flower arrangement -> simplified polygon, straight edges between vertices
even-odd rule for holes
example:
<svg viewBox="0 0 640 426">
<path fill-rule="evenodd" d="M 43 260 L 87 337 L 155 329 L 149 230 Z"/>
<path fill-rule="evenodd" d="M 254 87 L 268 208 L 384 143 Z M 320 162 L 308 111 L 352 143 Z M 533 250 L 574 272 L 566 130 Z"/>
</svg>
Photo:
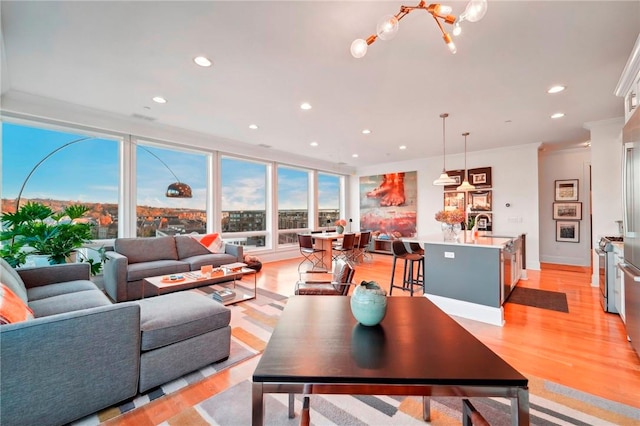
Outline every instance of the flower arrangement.
<svg viewBox="0 0 640 426">
<path fill-rule="evenodd" d="M 435 218 L 438 222 L 441 222 L 449 224 L 459 224 L 465 221 L 465 217 L 464 213 L 460 210 L 450 210 L 452 211 L 441 210 L 436 213 Z"/>
<path fill-rule="evenodd" d="M 335 221 L 335 225 L 345 227 L 347 222 L 346 221 L 345 219 L 339 219 Z"/>
</svg>

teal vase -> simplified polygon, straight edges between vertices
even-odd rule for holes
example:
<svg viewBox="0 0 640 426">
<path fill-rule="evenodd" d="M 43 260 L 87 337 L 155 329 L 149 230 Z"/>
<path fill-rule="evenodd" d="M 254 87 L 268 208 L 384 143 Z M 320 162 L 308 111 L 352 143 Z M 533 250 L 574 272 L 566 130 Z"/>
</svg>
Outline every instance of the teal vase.
<svg viewBox="0 0 640 426">
<path fill-rule="evenodd" d="M 357 321 L 364 326 L 374 326 L 380 323 L 386 314 L 387 302 L 386 290 L 382 289 L 375 281 L 368 282 L 363 281 L 360 285 L 356 287 L 351 297 L 350 304 L 352 313 Z"/>
<path fill-rule="evenodd" d="M 340 225 L 337 225 L 336 230 L 338 234 L 343 234 L 344 230 L 344 227 Z"/>
</svg>

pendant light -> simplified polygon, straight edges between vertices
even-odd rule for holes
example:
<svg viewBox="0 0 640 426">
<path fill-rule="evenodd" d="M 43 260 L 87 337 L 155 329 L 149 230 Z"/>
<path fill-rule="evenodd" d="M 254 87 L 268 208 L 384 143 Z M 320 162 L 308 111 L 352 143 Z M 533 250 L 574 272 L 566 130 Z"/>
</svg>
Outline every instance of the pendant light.
<svg viewBox="0 0 640 426">
<path fill-rule="evenodd" d="M 466 132 L 462 134 L 464 137 L 465 142 L 464 145 L 464 164 L 465 174 L 464 179 L 462 184 L 455 189 L 458 191 L 472 191 L 476 189 L 475 186 L 471 185 L 468 181 L 468 174 L 466 161 L 467 145 L 467 136 L 471 133 L 467 132 Z"/>
<path fill-rule="evenodd" d="M 438 179 L 434 180 L 433 185 L 441 186 L 450 185 L 454 185 L 457 183 L 456 180 L 448 176 L 446 169 L 445 156 L 446 158 L 445 141 L 445 120 L 449 115 L 448 113 L 444 113 L 439 115 L 443 120 L 443 169 L 441 174 Z"/>
</svg>

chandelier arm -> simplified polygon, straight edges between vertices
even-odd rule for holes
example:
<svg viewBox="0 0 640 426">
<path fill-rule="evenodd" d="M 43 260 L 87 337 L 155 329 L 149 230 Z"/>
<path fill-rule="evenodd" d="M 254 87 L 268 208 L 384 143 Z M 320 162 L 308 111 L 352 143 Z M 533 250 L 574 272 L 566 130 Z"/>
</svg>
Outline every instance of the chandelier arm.
<svg viewBox="0 0 640 426">
<path fill-rule="evenodd" d="M 433 17 L 443 35 L 444 36 L 448 35 L 447 34 L 439 20 L 438 21 L 437 15 L 433 14 L 432 15 Z"/>
</svg>

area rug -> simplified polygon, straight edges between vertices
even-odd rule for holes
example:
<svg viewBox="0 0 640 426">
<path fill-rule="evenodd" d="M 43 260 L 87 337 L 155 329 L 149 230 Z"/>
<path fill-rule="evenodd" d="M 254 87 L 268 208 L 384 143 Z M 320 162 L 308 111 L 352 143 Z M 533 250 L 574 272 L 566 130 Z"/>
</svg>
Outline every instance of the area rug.
<svg viewBox="0 0 640 426">
<path fill-rule="evenodd" d="M 601 398 L 547 381 L 529 376 L 530 383 L 530 425 L 637 425 L 640 420 L 640 409 Z M 312 425 L 379 425 L 426 425 L 422 418 L 422 399 L 418 397 L 343 395 L 310 395 L 310 416 Z M 231 425 L 238 426 L 251 424 L 251 381 L 246 380 L 186 410 L 162 423 L 161 426 L 220 425 Z M 295 408 L 296 418 L 288 419 L 288 396 L 284 394 L 267 394 L 265 398 L 265 425 L 299 425 L 303 398 L 296 394 Z M 431 426 L 462 425 L 462 398 L 440 397 L 431 400 Z M 503 398 L 470 398 L 473 405 L 492 426 L 511 425 L 510 400 Z"/>
<path fill-rule="evenodd" d="M 520 287 L 516 286 L 507 300 L 507 303 L 513 303 L 561 312 L 565 313 L 569 312 L 566 293 L 530 288 Z"/>
<path fill-rule="evenodd" d="M 107 420 L 147 404 L 152 401 L 181 389 L 189 385 L 257 355 L 264 350 L 279 317 L 286 304 L 287 297 L 259 288 L 255 299 L 228 306 L 231 310 L 231 320 L 230 324 L 232 328 L 231 347 L 231 352 L 228 359 L 220 362 L 211 364 L 163 385 L 138 395 L 132 399 L 106 409 L 71 423 L 75 426 L 95 426 Z M 206 287 L 190 290 L 209 297 L 213 289 Z M 248 291 L 244 284 L 237 284 L 239 290 Z"/>
</svg>

